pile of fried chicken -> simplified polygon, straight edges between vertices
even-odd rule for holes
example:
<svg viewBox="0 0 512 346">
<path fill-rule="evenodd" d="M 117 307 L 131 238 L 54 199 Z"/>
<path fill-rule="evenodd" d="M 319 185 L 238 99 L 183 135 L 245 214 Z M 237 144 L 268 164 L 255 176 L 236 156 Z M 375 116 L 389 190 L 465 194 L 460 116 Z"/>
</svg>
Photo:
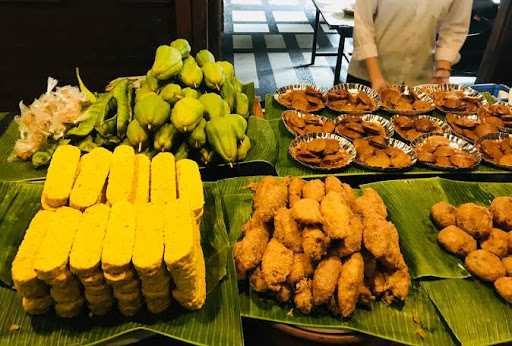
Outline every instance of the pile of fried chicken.
<svg viewBox="0 0 512 346">
<path fill-rule="evenodd" d="M 489 208 L 473 203 L 465 203 L 456 207 L 444 201 L 434 204 L 431 209 L 431 216 L 435 224 L 440 230 L 436 239 L 445 250 L 463 259 L 466 269 L 476 277 L 483 281 L 493 283 L 498 294 L 508 302 L 512 304 L 512 197 L 500 196 L 493 200 Z"/>
<path fill-rule="evenodd" d="M 253 291 L 269 293 L 282 303 L 293 302 L 296 308 L 305 314 L 309 314 L 317 307 L 324 306 L 337 316 L 348 317 L 354 312 L 358 304 L 368 305 L 378 297 L 388 304 L 397 301 L 404 301 L 408 294 L 410 283 L 409 271 L 400 250 L 398 230 L 387 219 L 387 209 L 379 194 L 371 188 L 364 189 L 361 196 L 357 198 L 351 187 L 333 176 L 328 176 L 324 182 L 318 179 L 306 181 L 297 177 L 280 178 L 265 177 L 252 187 L 255 191 L 252 217 L 242 226 L 243 236 L 234 246 L 234 257 L 240 281 L 248 278 Z"/>
</svg>

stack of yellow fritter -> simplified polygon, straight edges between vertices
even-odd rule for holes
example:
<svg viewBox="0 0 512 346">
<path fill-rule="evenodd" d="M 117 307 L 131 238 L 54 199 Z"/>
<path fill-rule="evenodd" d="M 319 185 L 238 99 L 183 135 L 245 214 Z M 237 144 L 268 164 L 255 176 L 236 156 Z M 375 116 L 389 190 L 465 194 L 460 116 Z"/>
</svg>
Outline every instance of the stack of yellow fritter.
<svg viewBox="0 0 512 346">
<path fill-rule="evenodd" d="M 79 314 L 86 302 L 91 315 L 105 315 L 115 304 L 123 315 L 132 316 L 145 304 L 151 313 L 161 313 L 171 305 L 171 296 L 187 309 L 200 309 L 204 304 L 206 296 L 205 265 L 201 247 L 199 226 L 204 202 L 201 178 L 197 164 L 190 160 L 176 161 L 171 153 L 160 153 L 151 160 L 145 155 L 136 155 L 130 146 L 121 145 L 112 153 L 100 147 L 80 157 L 80 151 L 72 146 L 64 145 L 57 148 L 50 165 L 41 200 L 44 209 L 36 214 L 27 230 L 12 265 L 12 274 L 16 289 L 22 297 L 23 308 L 30 314 L 43 314 L 54 304 L 58 316 L 71 317 Z"/>
<path fill-rule="evenodd" d="M 243 227 L 243 237 L 234 246 L 234 255 L 238 274 L 241 279 L 249 277 L 250 285 L 255 291 L 273 293 L 280 302 L 292 301 L 303 314 L 309 314 L 317 306 L 325 305 L 335 314 L 346 318 L 354 312 L 358 303 L 367 304 L 376 297 L 381 297 L 386 304 L 396 300 L 404 300 L 408 294 L 410 279 L 407 266 L 400 251 L 398 233 L 394 225 L 387 220 L 387 208 L 377 192 L 369 188 L 364 190 L 362 196 L 357 198 L 349 185 L 341 183 L 337 178 L 330 176 L 323 181 L 317 180 L 305 181 L 296 177 L 281 179 L 267 176 L 254 186 L 254 213 Z"/>
</svg>

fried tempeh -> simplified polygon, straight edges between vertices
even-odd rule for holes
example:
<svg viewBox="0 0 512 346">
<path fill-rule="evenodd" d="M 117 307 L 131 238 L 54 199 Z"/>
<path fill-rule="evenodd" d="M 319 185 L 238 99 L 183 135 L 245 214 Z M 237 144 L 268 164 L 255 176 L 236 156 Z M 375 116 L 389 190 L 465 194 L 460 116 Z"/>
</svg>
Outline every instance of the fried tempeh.
<svg viewBox="0 0 512 346">
<path fill-rule="evenodd" d="M 170 153 L 166 152 L 162 152 L 153 157 L 151 164 L 151 189 L 150 198 L 151 202 L 167 204 L 175 200 L 177 196 L 176 179 L 175 157 Z"/>
<path fill-rule="evenodd" d="M 121 145 L 116 147 L 113 153 L 111 161 L 111 166 L 106 193 L 107 201 L 112 205 L 121 201 L 132 201 L 135 173 L 135 153 L 133 148 L 128 145 Z"/>
</svg>

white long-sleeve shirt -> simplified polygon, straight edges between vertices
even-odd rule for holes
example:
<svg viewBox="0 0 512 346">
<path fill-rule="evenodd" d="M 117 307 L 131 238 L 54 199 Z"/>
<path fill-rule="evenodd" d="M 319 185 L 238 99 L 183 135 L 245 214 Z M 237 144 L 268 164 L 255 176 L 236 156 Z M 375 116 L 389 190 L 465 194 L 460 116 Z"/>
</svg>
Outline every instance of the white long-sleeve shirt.
<svg viewBox="0 0 512 346">
<path fill-rule="evenodd" d="M 429 82 L 432 77 L 435 60 L 447 60 L 455 64 L 459 59 L 459 52 L 468 34 L 472 5 L 472 0 L 356 0 L 355 13 L 354 42 L 354 50 L 348 73 L 362 79 L 369 80 L 364 59 L 377 56 L 384 78 L 391 83 L 399 83 L 404 82 L 411 85 L 420 84 Z"/>
</svg>

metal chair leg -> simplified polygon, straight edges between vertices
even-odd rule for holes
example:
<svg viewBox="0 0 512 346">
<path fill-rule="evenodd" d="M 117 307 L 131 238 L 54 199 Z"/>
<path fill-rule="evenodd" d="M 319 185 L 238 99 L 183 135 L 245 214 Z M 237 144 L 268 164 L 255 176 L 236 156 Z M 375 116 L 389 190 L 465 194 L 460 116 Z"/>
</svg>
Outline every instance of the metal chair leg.
<svg viewBox="0 0 512 346">
<path fill-rule="evenodd" d="M 339 84 L 340 80 L 340 76 L 342 61 L 343 57 L 344 47 L 345 35 L 344 35 L 340 33 L 340 37 L 338 51 L 336 64 L 335 71 L 334 81 L 334 85 Z"/>
<path fill-rule="evenodd" d="M 311 65 L 314 65 L 315 63 L 316 54 L 317 48 L 317 38 L 320 25 L 320 12 L 317 8 L 316 10 L 315 23 L 314 30 L 313 41 L 311 57 Z"/>
</svg>

